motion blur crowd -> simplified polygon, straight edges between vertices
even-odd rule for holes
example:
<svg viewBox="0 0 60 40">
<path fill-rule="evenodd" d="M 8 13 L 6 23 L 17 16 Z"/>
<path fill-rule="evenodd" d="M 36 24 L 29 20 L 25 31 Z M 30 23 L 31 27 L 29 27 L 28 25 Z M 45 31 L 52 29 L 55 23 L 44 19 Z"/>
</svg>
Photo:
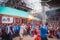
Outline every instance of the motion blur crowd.
<svg viewBox="0 0 60 40">
<path fill-rule="evenodd" d="M 48 40 L 47 36 L 48 37 L 52 38 L 55 37 L 60 38 L 60 27 L 58 27 L 54 28 L 52 25 L 48 25 L 48 24 L 47 22 L 44 26 L 41 24 L 37 25 L 33 24 L 27 24 L 21 23 L 23 24 L 15 23 L 12 24 L 0 24 L 0 40 L 14 40 L 12 39 L 18 36 L 20 37 L 20 40 L 23 40 L 24 36 L 31 35 L 29 36 L 34 37 L 35 34 L 37 36 L 33 39 L 36 40 Z"/>
</svg>

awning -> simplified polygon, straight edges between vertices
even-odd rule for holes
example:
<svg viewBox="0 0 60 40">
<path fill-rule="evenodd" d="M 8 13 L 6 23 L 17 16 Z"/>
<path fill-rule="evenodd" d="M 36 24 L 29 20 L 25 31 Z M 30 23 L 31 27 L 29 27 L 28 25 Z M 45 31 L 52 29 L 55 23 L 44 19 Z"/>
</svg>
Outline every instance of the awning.
<svg viewBox="0 0 60 40">
<path fill-rule="evenodd" d="M 13 8 L 2 6 L 0 6 L 0 14 L 8 15 L 15 16 L 19 16 L 25 18 L 29 18 L 29 14 L 30 16 L 29 12 L 21 11 L 23 10 L 18 10 Z M 34 17 L 33 20 L 37 20 L 39 19 Z"/>
<path fill-rule="evenodd" d="M 10 15 L 14 16 L 18 16 L 26 18 L 30 17 L 29 16 L 29 12 L 24 12 L 26 11 L 19 10 L 12 8 L 8 7 L 0 6 L 0 14 Z"/>
</svg>

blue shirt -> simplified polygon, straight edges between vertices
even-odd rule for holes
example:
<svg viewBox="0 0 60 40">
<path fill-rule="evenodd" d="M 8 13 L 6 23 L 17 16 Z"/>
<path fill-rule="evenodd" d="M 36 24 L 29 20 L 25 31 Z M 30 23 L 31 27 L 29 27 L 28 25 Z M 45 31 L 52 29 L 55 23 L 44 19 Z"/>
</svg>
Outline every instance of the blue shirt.
<svg viewBox="0 0 60 40">
<path fill-rule="evenodd" d="M 15 31 L 20 30 L 20 26 L 14 26 L 13 29 Z"/>
<path fill-rule="evenodd" d="M 17 28 L 18 32 L 20 30 L 20 26 L 18 26 Z"/>
<path fill-rule="evenodd" d="M 34 28 L 35 30 L 36 26 L 37 25 L 32 24 L 32 26 L 31 24 L 32 28 Z"/>
<path fill-rule="evenodd" d="M 48 30 L 47 26 L 42 26 L 44 27 L 40 27 L 39 30 L 41 31 L 40 34 L 41 37 L 47 37 L 47 34 Z"/>
</svg>

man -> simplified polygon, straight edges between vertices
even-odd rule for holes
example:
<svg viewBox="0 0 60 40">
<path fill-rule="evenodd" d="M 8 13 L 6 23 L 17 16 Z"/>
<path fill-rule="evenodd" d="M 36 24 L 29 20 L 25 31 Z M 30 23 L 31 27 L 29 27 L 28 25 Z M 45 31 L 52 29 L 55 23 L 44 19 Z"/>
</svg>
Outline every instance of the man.
<svg viewBox="0 0 60 40">
<path fill-rule="evenodd" d="M 2 40 L 2 29 L 0 24 L 0 40 Z"/>
<path fill-rule="evenodd" d="M 2 40 L 8 40 L 7 37 L 7 32 L 6 34 L 7 29 L 6 31 L 7 24 L 3 24 L 2 27 Z"/>
<path fill-rule="evenodd" d="M 49 40 L 47 38 L 47 34 L 48 30 L 47 27 L 48 23 L 46 23 L 45 26 L 43 26 L 39 28 L 40 32 L 41 39 L 44 40 Z"/>
<path fill-rule="evenodd" d="M 8 24 L 6 28 L 7 28 L 7 36 L 8 40 L 9 40 L 13 39 L 11 37 L 11 28 L 9 28 L 13 25 L 9 24 Z"/>
<path fill-rule="evenodd" d="M 15 31 L 17 37 L 18 35 L 19 37 L 20 26 L 18 23 L 16 26 L 16 33 Z"/>
<path fill-rule="evenodd" d="M 24 29 L 24 25 L 23 23 L 20 27 L 20 33 L 19 31 L 20 39 L 21 40 L 23 40 Z"/>
<path fill-rule="evenodd" d="M 14 23 L 12 24 L 13 28 L 13 37 L 16 37 L 16 30 L 17 28 L 16 23 Z"/>
</svg>

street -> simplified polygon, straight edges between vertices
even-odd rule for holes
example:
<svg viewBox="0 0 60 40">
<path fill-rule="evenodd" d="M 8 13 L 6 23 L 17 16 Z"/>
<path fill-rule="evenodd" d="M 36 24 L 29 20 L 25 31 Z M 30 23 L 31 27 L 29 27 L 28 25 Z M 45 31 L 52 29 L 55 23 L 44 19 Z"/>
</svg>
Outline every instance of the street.
<svg viewBox="0 0 60 40">
<path fill-rule="evenodd" d="M 24 36 L 23 40 L 34 40 L 34 37 L 28 36 Z M 60 39 L 54 38 L 48 38 L 48 40 L 60 40 Z M 19 37 L 17 37 L 12 40 L 20 40 Z"/>
</svg>

